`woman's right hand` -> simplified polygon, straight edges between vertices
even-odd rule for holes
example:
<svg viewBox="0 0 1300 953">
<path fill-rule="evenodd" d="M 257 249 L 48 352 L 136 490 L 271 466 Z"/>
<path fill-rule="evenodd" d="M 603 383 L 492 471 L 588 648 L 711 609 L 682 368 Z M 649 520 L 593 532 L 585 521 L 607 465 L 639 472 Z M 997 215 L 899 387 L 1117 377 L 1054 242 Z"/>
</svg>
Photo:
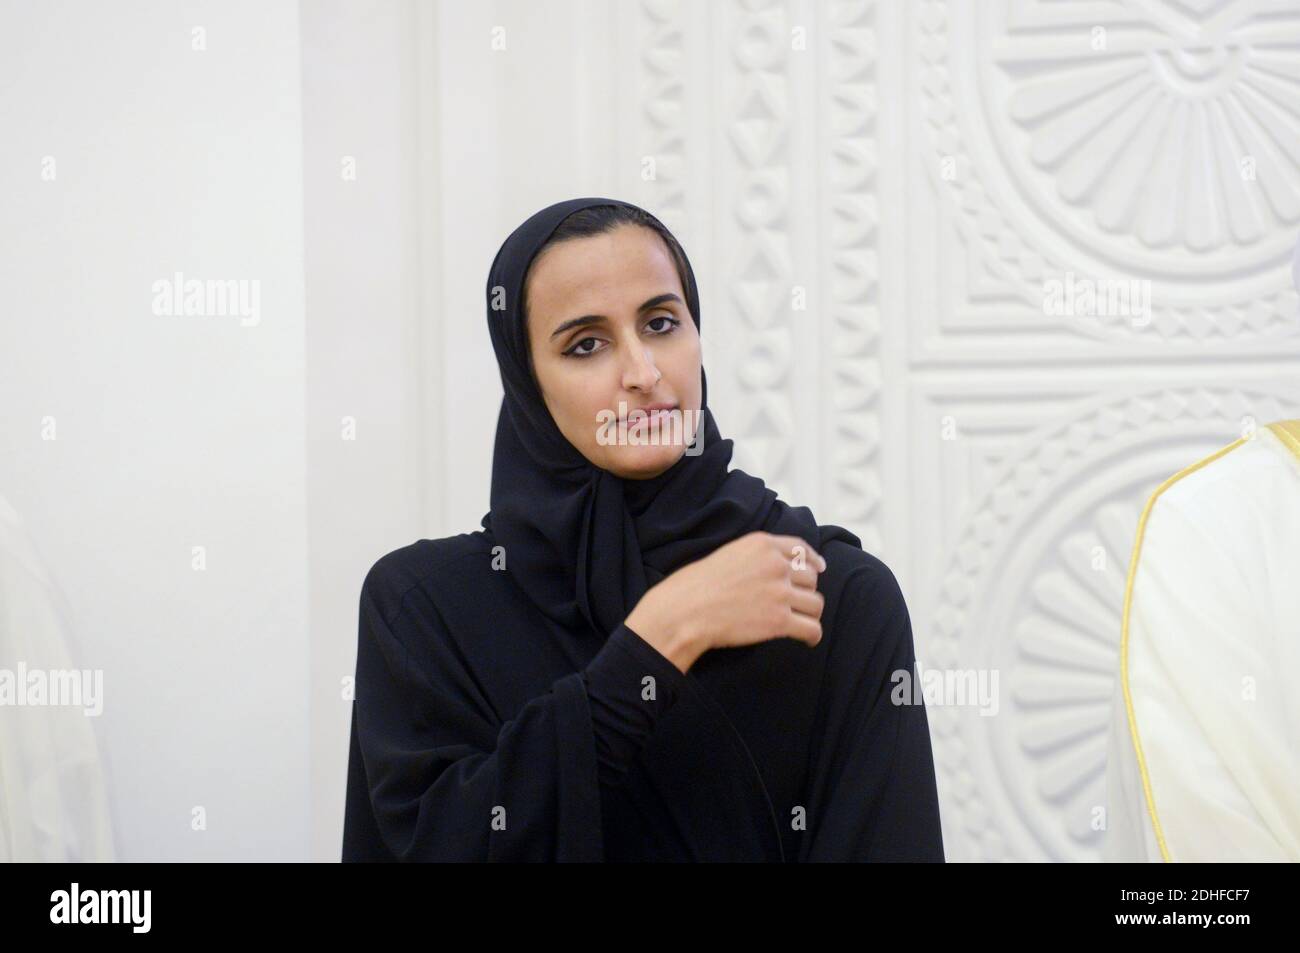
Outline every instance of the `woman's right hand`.
<svg viewBox="0 0 1300 953">
<path fill-rule="evenodd" d="M 825 597 L 816 589 L 818 574 L 826 568 L 825 559 L 800 537 L 754 531 L 725 544 L 707 556 L 676 570 L 645 593 L 624 623 L 686 672 L 702 653 L 713 648 L 743 646 L 782 637 L 792 637 L 815 647 L 822 638 L 821 616 Z"/>
</svg>

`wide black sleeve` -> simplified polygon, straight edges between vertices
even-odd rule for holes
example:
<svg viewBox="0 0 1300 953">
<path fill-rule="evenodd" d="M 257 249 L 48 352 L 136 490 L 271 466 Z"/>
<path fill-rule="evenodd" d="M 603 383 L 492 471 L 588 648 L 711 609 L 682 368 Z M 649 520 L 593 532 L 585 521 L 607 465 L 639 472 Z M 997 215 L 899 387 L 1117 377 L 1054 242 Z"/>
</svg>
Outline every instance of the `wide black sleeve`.
<svg viewBox="0 0 1300 953">
<path fill-rule="evenodd" d="M 497 719 L 436 613 L 406 612 L 390 603 L 370 575 L 361 593 L 355 699 L 353 703 L 342 858 L 346 861 L 603 861 L 599 786 L 620 778 L 664 711 L 673 703 L 683 673 L 632 630 L 620 625 L 586 669 L 563 676 L 504 723 Z"/>
<path fill-rule="evenodd" d="M 612 633 L 605 645 L 585 670 L 584 677 L 595 734 L 599 774 L 602 785 L 613 787 L 620 783 L 634 759 L 652 733 L 659 719 L 676 702 L 686 677 L 674 664 L 624 623 Z"/>
<path fill-rule="evenodd" d="M 830 647 L 808 785 L 807 835 L 802 861 L 944 861 L 937 787 L 927 716 L 921 693 L 914 690 L 911 704 L 895 704 L 897 672 L 915 678 L 915 655 L 909 612 L 895 577 L 885 564 L 876 560 L 872 567 L 857 573 L 847 581 L 836 621 L 835 641 Z"/>
</svg>

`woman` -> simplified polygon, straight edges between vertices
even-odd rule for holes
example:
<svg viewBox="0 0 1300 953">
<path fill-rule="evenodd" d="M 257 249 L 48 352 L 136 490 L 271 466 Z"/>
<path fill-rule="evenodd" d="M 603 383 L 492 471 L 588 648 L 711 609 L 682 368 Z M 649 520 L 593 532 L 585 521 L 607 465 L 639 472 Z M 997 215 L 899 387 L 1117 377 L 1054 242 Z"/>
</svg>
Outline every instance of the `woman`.
<svg viewBox="0 0 1300 953">
<path fill-rule="evenodd" d="M 363 584 L 343 850 L 343 860 L 774 860 L 943 860 L 934 770 L 924 706 L 891 704 L 891 675 L 914 667 L 908 610 L 891 571 L 844 528 L 818 525 L 807 508 L 786 505 L 758 478 L 727 467 L 732 451 L 708 410 L 699 334 L 700 308 L 694 272 L 675 238 L 648 212 L 614 199 L 584 198 L 554 204 L 530 217 L 502 244 L 488 276 L 487 317 L 505 392 L 496 431 L 489 512 L 476 533 L 414 543 L 380 558 Z M 657 407 L 669 412 L 648 419 L 638 412 Z"/>
</svg>

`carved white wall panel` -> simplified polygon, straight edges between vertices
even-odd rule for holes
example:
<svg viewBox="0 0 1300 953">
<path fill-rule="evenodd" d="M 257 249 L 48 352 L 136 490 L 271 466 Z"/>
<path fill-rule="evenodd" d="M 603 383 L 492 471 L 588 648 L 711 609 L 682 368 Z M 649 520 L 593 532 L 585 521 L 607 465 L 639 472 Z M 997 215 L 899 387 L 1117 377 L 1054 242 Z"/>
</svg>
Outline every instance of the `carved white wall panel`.
<svg viewBox="0 0 1300 953">
<path fill-rule="evenodd" d="M 924 3 L 905 5 L 901 37 L 905 147 L 897 153 L 906 181 L 906 306 L 889 327 L 906 336 L 910 480 L 885 495 L 911 514 L 905 541 L 914 623 L 931 667 L 998 671 L 1000 708 L 994 717 L 958 706 L 931 710 L 949 856 L 954 859 L 1096 859 L 1102 842 L 1095 809 L 1104 805 L 1105 741 L 1127 564 L 1142 503 L 1162 479 L 1241 435 L 1243 428 L 1296 414 L 1300 405 L 1300 350 L 1296 296 L 1287 267 L 1300 227 L 1300 11 L 1294 4 Z M 1069 274 L 1096 279 L 1131 278 L 1150 281 L 1151 317 L 1055 316 L 1044 309 L 1044 281 Z"/>
</svg>

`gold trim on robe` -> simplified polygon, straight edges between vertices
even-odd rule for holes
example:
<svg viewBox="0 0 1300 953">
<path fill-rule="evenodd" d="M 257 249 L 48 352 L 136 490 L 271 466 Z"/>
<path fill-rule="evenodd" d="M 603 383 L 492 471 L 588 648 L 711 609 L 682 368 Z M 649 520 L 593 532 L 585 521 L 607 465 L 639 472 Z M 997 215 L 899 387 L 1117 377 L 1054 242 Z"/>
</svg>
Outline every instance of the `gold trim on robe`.
<svg viewBox="0 0 1300 953">
<path fill-rule="evenodd" d="M 1292 451 L 1300 461 L 1300 419 L 1291 419 L 1293 420 L 1280 421 L 1269 425 L 1269 429 L 1278 437 L 1280 441 Z"/>
<path fill-rule="evenodd" d="M 1128 666 L 1129 621 L 1134 583 L 1146 524 L 1156 501 L 1166 490 L 1180 480 L 1201 469 L 1245 443 L 1246 439 L 1242 438 L 1177 473 L 1162 483 L 1149 498 L 1140 517 L 1127 578 L 1123 607 L 1120 652 L 1120 675 L 1130 733 L 1134 747 L 1148 812 L 1163 860 L 1169 862 L 1170 858 L 1162 827 L 1160 823 L 1150 777 L 1145 761 L 1129 686 Z"/>
</svg>

